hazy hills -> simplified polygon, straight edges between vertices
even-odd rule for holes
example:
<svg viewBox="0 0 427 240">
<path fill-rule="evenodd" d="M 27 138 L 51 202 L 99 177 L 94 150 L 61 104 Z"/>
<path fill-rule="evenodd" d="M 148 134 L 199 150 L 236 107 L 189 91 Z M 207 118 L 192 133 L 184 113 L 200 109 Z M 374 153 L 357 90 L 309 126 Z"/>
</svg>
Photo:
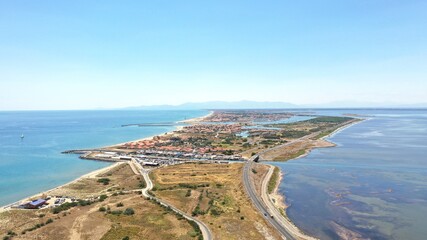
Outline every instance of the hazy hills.
<svg viewBox="0 0 427 240">
<path fill-rule="evenodd" d="M 357 102 L 345 101 L 326 103 L 328 104 L 310 104 L 300 105 L 284 102 L 270 102 L 248 101 L 210 101 L 208 102 L 192 102 L 176 105 L 162 105 L 140 106 L 128 107 L 124 109 L 129 110 L 185 110 L 208 109 L 286 109 L 309 108 L 427 108 L 427 103 L 411 104 L 383 103 Z"/>
</svg>

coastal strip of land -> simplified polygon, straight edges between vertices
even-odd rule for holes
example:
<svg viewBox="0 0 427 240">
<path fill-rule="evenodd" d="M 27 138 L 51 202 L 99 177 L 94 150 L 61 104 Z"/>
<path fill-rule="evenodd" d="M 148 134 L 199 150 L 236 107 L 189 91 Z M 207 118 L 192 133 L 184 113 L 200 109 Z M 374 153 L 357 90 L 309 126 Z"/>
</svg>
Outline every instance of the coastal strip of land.
<svg viewBox="0 0 427 240">
<path fill-rule="evenodd" d="M 154 186 L 151 192 L 172 207 L 191 215 L 197 219 L 199 227 L 194 236 L 201 236 L 200 227 L 201 223 L 209 225 L 220 223 L 213 219 L 226 217 L 220 222 L 229 222 L 222 231 L 213 231 L 214 237 L 232 238 L 249 233 L 254 234 L 246 237 L 253 239 L 279 239 L 274 229 L 289 239 L 313 239 L 301 231 L 287 218 L 283 198 L 277 192 L 277 186 L 281 179 L 276 179 L 273 193 L 267 193 L 268 184 L 273 175 L 280 178 L 281 174 L 269 167 L 264 169 L 263 177 L 257 176 L 263 182 L 257 186 L 252 179 L 261 161 L 284 161 L 300 157 L 317 147 L 329 147 L 334 145 L 324 140 L 328 136 L 361 120 L 349 117 L 314 116 L 308 120 L 282 124 L 281 119 L 290 119 L 296 115 L 292 113 L 271 111 L 245 111 L 232 110 L 210 112 L 207 116 L 185 121 L 186 125 L 164 134 L 96 149 L 71 150 L 65 152 L 80 154 L 80 158 L 116 162 L 113 166 L 86 175 L 70 183 L 27 199 L 29 201 L 45 197 L 55 192 L 62 197 L 69 193 L 57 191 L 73 184 L 74 190 L 70 192 L 78 196 L 78 188 L 83 188 L 84 182 L 91 178 L 103 184 L 108 184 L 109 178 L 105 173 L 121 166 L 127 166 L 137 177 L 141 168 L 153 170 Z M 222 189 L 234 189 L 231 181 L 219 171 L 224 166 L 237 166 L 236 170 L 244 176 L 240 188 L 244 185 L 250 201 L 257 203 L 253 206 L 260 210 L 256 215 L 248 214 L 253 210 L 238 208 L 234 209 L 243 196 L 234 196 L 235 190 L 228 192 Z M 101 196 L 110 196 L 112 190 L 94 191 L 101 186 L 97 186 L 93 189 L 86 189 L 86 196 L 74 197 L 81 201 L 98 202 Z M 248 223 L 255 224 L 255 232 L 237 232 L 232 230 Z M 171 178 L 163 179 L 162 172 L 172 170 L 176 174 L 185 174 L 179 180 Z M 184 204 L 187 200 L 184 195 L 197 196 L 193 204 L 180 206 L 180 200 Z M 127 194 L 139 190 L 130 188 L 121 192 Z M 186 171 L 174 171 L 186 166 L 192 166 Z M 17 204 L 22 207 L 25 200 Z M 225 227 L 221 223 L 218 228 Z M 88 195 L 93 190 L 93 196 Z M 207 167 L 209 163 L 213 168 Z"/>
</svg>

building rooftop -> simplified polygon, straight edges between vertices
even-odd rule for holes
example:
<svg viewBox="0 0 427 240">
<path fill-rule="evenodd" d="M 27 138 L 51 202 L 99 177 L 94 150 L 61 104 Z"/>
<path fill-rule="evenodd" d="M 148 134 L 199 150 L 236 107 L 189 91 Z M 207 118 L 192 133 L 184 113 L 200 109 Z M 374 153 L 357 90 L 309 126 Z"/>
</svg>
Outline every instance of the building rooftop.
<svg viewBox="0 0 427 240">
<path fill-rule="evenodd" d="M 39 200 L 34 200 L 28 203 L 29 204 L 35 206 L 39 206 L 37 205 L 43 204 L 47 201 L 43 199 L 37 199 Z"/>
</svg>

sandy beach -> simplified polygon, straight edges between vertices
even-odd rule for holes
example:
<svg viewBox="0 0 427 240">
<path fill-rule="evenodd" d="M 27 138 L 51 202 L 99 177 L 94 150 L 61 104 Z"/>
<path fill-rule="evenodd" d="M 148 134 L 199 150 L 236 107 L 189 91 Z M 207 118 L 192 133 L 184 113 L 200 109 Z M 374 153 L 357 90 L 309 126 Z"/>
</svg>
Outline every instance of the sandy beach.
<svg viewBox="0 0 427 240">
<path fill-rule="evenodd" d="M 207 115 L 200 117 L 190 119 L 179 121 L 177 122 L 180 123 L 192 124 L 203 121 L 204 119 L 209 117 L 213 115 L 214 113 L 214 111 L 210 111 Z"/>
<path fill-rule="evenodd" d="M 134 142 L 137 142 L 146 140 L 150 140 L 159 135 L 155 135 L 151 136 L 143 138 L 130 141 L 120 143 L 112 145 L 99 148 L 97 149 L 109 149 L 118 147 L 122 145 Z M 183 129 L 185 127 L 183 126 L 176 126 L 176 128 L 174 130 L 167 132 L 163 134 L 158 134 L 163 136 L 165 135 L 169 135 L 174 134 L 175 131 L 179 131 Z"/>
<path fill-rule="evenodd" d="M 214 113 L 214 111 L 210 111 L 207 115 L 190 119 L 186 120 L 179 121 L 176 123 L 181 123 L 190 125 L 191 124 L 195 124 L 195 123 L 203 121 L 204 119 L 209 117 L 213 115 Z M 106 149 L 113 148 L 129 143 L 147 140 L 151 140 L 158 135 L 154 135 L 152 136 L 151 136 L 143 138 L 125 142 L 120 143 L 100 148 L 101 149 Z M 169 135 L 174 134 L 175 131 L 179 131 L 183 129 L 185 127 L 183 126 L 175 126 L 177 127 L 173 130 L 160 135 Z"/>
</svg>

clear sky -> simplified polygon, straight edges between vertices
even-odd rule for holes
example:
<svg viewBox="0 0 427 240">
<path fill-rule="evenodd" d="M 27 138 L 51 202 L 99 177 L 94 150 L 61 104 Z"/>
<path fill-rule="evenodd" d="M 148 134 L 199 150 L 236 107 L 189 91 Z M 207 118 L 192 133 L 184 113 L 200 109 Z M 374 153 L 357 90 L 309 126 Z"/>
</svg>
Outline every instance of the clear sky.
<svg viewBox="0 0 427 240">
<path fill-rule="evenodd" d="M 281 101 L 302 104 L 342 101 L 417 103 L 427 101 L 427 0 L 367 0 L 229 1 L 211 1 L 189 0 L 171 1 L 33 1 L 0 1 L 0 109 L 74 109 L 107 108 L 159 104 L 175 104 L 216 100 L 232 100 Z"/>
</svg>

